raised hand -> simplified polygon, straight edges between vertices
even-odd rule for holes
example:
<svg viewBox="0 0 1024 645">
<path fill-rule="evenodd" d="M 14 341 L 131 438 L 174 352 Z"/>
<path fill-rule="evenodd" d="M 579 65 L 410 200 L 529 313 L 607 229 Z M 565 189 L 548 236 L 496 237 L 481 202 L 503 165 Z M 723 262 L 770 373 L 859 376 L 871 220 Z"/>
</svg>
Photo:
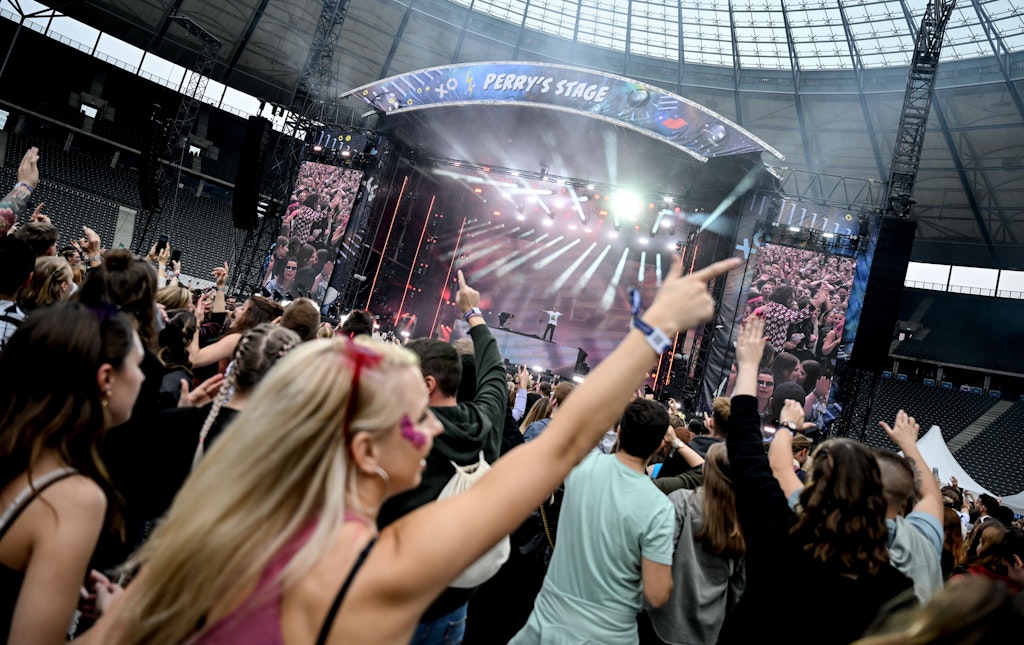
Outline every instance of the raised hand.
<svg viewBox="0 0 1024 645">
<path fill-rule="evenodd" d="M 211 275 L 214 276 L 216 283 L 218 287 L 223 287 L 228 276 L 229 270 L 227 261 L 225 261 L 222 267 L 216 267 L 211 271 Z"/>
<path fill-rule="evenodd" d="M 885 421 L 880 421 L 879 424 L 894 443 L 901 448 L 903 448 L 908 445 L 915 445 L 919 433 L 920 427 L 914 418 L 901 409 L 896 416 L 893 426 L 891 428 Z"/>
<path fill-rule="evenodd" d="M 670 336 L 711 320 L 714 314 L 715 304 L 708 291 L 708 282 L 739 266 L 742 262 L 737 258 L 729 258 L 683 276 L 680 262 L 674 261 L 670 270 L 651 305 L 643 315 L 644 320 Z"/>
<path fill-rule="evenodd" d="M 39 153 L 38 148 L 33 146 L 29 148 L 23 156 L 17 171 L 17 182 L 26 184 L 33 189 L 37 187 L 39 179 L 38 163 L 39 157 Z"/>
<path fill-rule="evenodd" d="M 737 365 L 742 364 L 756 366 L 760 363 L 766 342 L 764 331 L 765 322 L 762 315 L 757 315 L 746 318 L 741 324 L 736 343 L 736 359 Z"/>
<path fill-rule="evenodd" d="M 479 305 L 480 299 L 480 293 L 467 285 L 462 269 L 457 272 L 459 289 L 456 295 L 456 303 L 463 314 L 475 307 Z"/>
</svg>

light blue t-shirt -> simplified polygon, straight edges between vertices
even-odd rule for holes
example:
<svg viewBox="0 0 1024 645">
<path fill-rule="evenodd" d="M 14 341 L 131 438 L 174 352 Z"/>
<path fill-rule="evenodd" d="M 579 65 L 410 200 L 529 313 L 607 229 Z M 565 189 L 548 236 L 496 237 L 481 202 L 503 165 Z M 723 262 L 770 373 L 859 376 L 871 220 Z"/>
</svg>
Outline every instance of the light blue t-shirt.
<svg viewBox="0 0 1024 645">
<path fill-rule="evenodd" d="M 648 476 L 630 469 L 613 455 L 592 453 L 571 472 L 566 481 L 554 551 L 544 583 L 527 624 L 510 643 L 517 645 L 540 643 L 547 645 L 598 643 L 605 645 L 637 642 L 636 615 L 642 607 L 643 597 L 641 562 L 643 558 L 659 564 L 672 565 L 674 545 L 675 513 L 671 502 L 653 483 Z"/>
</svg>

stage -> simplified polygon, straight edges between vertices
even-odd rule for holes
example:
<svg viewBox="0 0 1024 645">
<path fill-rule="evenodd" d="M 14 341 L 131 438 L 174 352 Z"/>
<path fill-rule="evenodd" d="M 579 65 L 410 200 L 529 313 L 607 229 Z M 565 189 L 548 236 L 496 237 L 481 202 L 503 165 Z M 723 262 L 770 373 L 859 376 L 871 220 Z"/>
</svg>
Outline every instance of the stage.
<svg viewBox="0 0 1024 645">
<path fill-rule="evenodd" d="M 531 369 L 543 372 L 548 371 L 570 380 L 575 373 L 576 367 L 587 355 L 581 348 L 543 340 L 536 334 L 522 332 L 511 328 L 487 326 L 495 338 L 502 357 L 514 365 L 524 365 Z M 459 320 L 452 334 L 452 340 L 468 335 L 468 324 Z M 558 339 L 558 329 L 554 335 Z"/>
</svg>

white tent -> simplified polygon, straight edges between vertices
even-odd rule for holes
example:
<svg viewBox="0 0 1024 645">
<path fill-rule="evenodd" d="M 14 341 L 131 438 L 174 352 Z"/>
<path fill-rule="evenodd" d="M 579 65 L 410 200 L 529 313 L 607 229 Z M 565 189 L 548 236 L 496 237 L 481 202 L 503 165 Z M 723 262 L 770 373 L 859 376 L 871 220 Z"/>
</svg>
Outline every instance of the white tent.
<svg viewBox="0 0 1024 645">
<path fill-rule="evenodd" d="M 990 492 L 973 480 L 952 455 L 942 436 L 939 426 L 932 426 L 918 442 L 918 447 L 930 468 L 938 468 L 939 479 L 944 484 L 948 482 L 951 476 L 956 477 L 959 486 L 978 495 L 986 492 L 996 498 L 1000 497 Z M 1002 497 L 1002 503 L 1012 509 L 1019 514 L 1024 512 L 1024 490 L 1013 495 Z"/>
</svg>

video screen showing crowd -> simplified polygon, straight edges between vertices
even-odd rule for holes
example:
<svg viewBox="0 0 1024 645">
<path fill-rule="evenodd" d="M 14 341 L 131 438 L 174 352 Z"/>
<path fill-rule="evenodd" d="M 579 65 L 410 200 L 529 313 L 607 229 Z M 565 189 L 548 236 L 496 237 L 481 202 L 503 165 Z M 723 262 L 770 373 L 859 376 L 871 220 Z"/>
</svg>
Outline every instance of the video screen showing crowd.
<svg viewBox="0 0 1024 645">
<path fill-rule="evenodd" d="M 306 161 L 301 166 L 296 183 L 285 210 L 278 236 L 267 258 L 261 283 L 267 295 L 276 300 L 291 300 L 307 296 L 320 304 L 325 297 L 339 246 L 347 228 L 354 202 L 357 197 L 363 172 L 320 163 Z"/>
<path fill-rule="evenodd" d="M 767 341 L 758 379 L 759 411 L 767 425 L 775 418 L 768 404 L 776 388 L 785 388 L 788 394 L 802 394 L 808 416 L 822 431 L 835 418 L 837 410 L 828 401 L 840 349 L 856 264 L 855 258 L 768 243 L 759 249 L 743 317 L 763 314 Z M 723 383 L 721 394 L 731 395 L 732 376 Z"/>
</svg>

